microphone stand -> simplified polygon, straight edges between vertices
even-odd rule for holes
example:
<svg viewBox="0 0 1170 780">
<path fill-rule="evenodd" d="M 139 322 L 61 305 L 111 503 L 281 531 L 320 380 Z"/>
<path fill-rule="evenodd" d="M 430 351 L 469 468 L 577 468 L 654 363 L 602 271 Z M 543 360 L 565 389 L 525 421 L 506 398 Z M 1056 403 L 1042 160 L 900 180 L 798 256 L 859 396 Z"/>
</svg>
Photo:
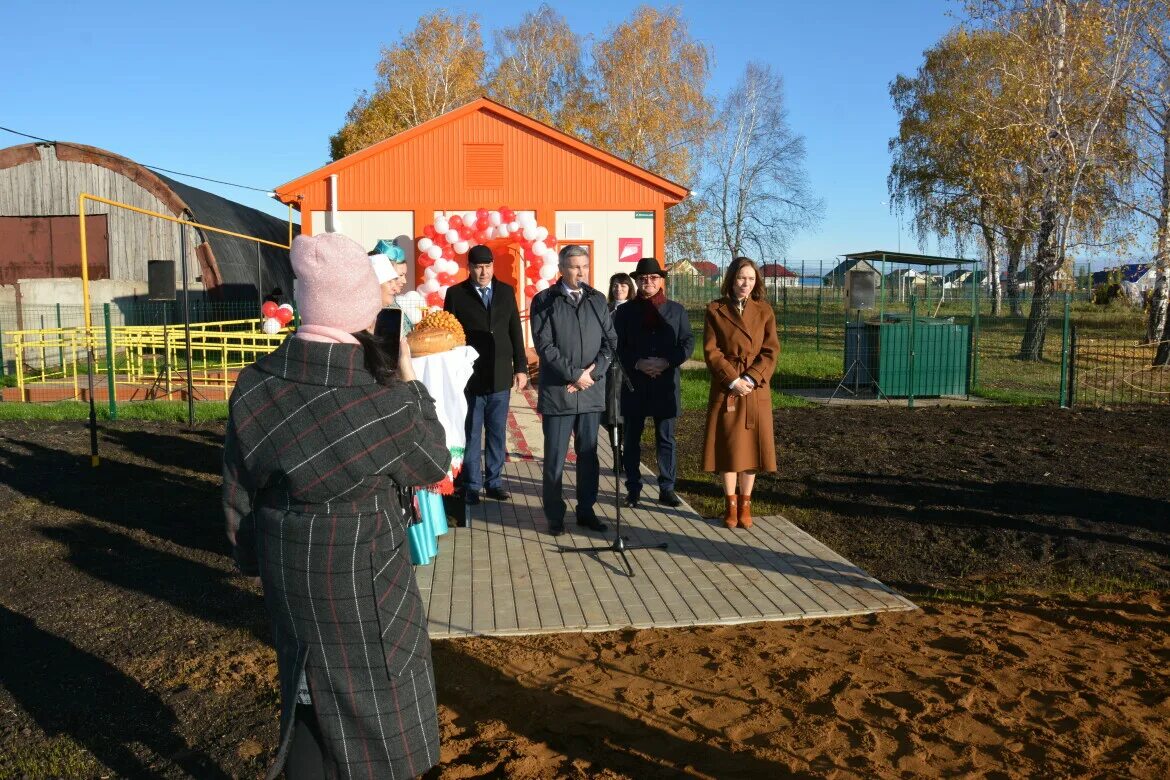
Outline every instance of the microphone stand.
<svg viewBox="0 0 1170 780">
<path fill-rule="evenodd" d="M 613 466 L 615 485 L 615 539 L 610 545 L 580 548 L 565 546 L 558 546 L 558 551 L 563 554 L 567 552 L 582 553 L 604 552 L 611 551 L 619 554 L 630 578 L 636 576 L 633 567 L 626 555 L 627 551 L 641 549 L 667 549 L 668 543 L 630 545 L 626 543 L 629 538 L 621 535 L 621 486 L 620 481 L 622 458 L 622 444 L 623 422 L 615 403 L 610 403 L 606 411 L 607 423 L 613 455 Z"/>
</svg>

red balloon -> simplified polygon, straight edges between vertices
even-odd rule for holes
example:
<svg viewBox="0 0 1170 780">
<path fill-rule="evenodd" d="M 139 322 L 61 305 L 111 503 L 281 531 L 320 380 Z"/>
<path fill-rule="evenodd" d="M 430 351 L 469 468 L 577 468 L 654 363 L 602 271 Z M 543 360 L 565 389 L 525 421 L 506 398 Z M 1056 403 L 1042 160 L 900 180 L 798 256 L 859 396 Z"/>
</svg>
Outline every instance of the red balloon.
<svg viewBox="0 0 1170 780">
<path fill-rule="evenodd" d="M 534 297 L 538 291 L 534 284 L 530 284 L 525 287 L 525 292 L 527 297 L 530 298 Z"/>
<path fill-rule="evenodd" d="M 486 244 L 490 238 L 486 230 L 477 230 L 473 235 L 474 240 L 476 244 Z"/>
<path fill-rule="evenodd" d="M 437 232 L 433 225 L 428 225 L 424 228 L 423 232 L 425 236 L 433 241 L 437 237 Z"/>
<path fill-rule="evenodd" d="M 435 306 L 442 307 L 443 303 L 443 299 L 439 292 L 431 292 L 426 297 L 426 301 L 429 306 Z"/>
<path fill-rule="evenodd" d="M 536 264 L 528 264 L 526 272 L 526 276 L 530 281 L 535 282 L 540 278 L 540 266 Z"/>
<path fill-rule="evenodd" d="M 464 224 L 458 230 L 461 239 L 466 241 L 472 238 L 474 234 L 474 227 Z"/>
<path fill-rule="evenodd" d="M 509 223 L 515 221 L 516 216 L 515 211 L 509 208 L 501 208 L 500 212 L 501 214 L 502 221 Z"/>
<path fill-rule="evenodd" d="M 486 208 L 481 207 L 476 209 L 477 221 L 481 219 L 487 219 L 489 212 Z"/>
<path fill-rule="evenodd" d="M 547 246 L 551 248 L 556 249 L 556 244 L 557 240 L 556 236 L 550 233 L 544 240 L 544 242 Z"/>
<path fill-rule="evenodd" d="M 262 304 L 261 311 L 263 318 L 274 318 L 280 305 L 273 301 L 267 301 Z"/>
<path fill-rule="evenodd" d="M 480 231 L 486 230 L 490 225 L 490 219 L 485 215 L 477 217 L 475 225 L 476 229 Z"/>
<path fill-rule="evenodd" d="M 454 277 L 452 274 L 445 272 L 441 272 L 437 274 L 437 279 L 441 285 L 451 285 L 454 281 Z"/>
<path fill-rule="evenodd" d="M 442 257 L 447 260 L 452 260 L 455 256 L 455 252 L 451 246 L 445 246 L 442 251 Z"/>
<path fill-rule="evenodd" d="M 294 313 L 290 309 L 278 308 L 274 316 L 281 325 L 284 326 L 288 325 L 294 318 Z"/>
<path fill-rule="evenodd" d="M 452 215 L 448 220 L 449 226 L 454 229 L 459 230 L 464 223 L 462 217 L 459 215 Z"/>
<path fill-rule="evenodd" d="M 418 256 L 417 261 L 418 265 L 422 268 L 426 268 L 431 266 L 435 262 L 427 253 L 423 253 Z"/>
</svg>

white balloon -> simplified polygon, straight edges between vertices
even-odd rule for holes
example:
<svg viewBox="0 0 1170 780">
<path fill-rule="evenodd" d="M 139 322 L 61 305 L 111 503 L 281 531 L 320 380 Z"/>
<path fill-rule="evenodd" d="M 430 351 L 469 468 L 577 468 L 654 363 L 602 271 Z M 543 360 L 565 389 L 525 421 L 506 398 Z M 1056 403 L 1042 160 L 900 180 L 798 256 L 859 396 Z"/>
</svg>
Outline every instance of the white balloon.
<svg viewBox="0 0 1170 780">
<path fill-rule="evenodd" d="M 434 227 L 437 233 L 441 234 L 445 234 L 450 228 L 448 220 L 444 217 L 441 216 L 435 220 Z"/>
<path fill-rule="evenodd" d="M 441 286 L 437 279 L 430 279 L 420 286 L 420 291 L 425 294 L 429 294 L 438 291 Z"/>
<path fill-rule="evenodd" d="M 534 216 L 528 212 L 517 216 L 518 223 L 523 227 L 528 228 L 528 227 L 535 228 L 536 226 L 536 221 Z"/>
<path fill-rule="evenodd" d="M 278 320 L 274 318 L 267 318 L 263 323 L 261 328 L 264 333 L 270 335 L 274 335 L 278 334 L 282 327 Z"/>
<path fill-rule="evenodd" d="M 449 243 L 453 245 L 461 239 L 460 235 L 458 231 L 454 229 L 448 229 L 445 233 L 445 237 Z"/>
<path fill-rule="evenodd" d="M 495 228 L 497 236 L 501 238 L 505 238 L 509 236 L 509 230 L 507 225 L 501 224 Z"/>
<path fill-rule="evenodd" d="M 493 210 L 489 212 L 488 217 L 489 221 L 489 225 L 493 227 L 497 227 L 501 224 L 502 218 L 498 211 Z"/>
<path fill-rule="evenodd" d="M 532 250 L 536 255 L 541 256 L 545 255 L 548 251 L 548 247 L 539 239 L 535 240 L 532 246 Z"/>
<path fill-rule="evenodd" d="M 434 245 L 433 240 L 425 236 L 420 238 L 417 245 L 420 252 L 426 252 L 430 247 Z"/>
<path fill-rule="evenodd" d="M 552 280 L 556 274 L 557 270 L 555 266 L 548 264 L 546 264 L 541 267 L 540 274 L 541 279 L 547 281 Z"/>
<path fill-rule="evenodd" d="M 507 227 L 509 233 L 515 233 L 520 229 L 520 225 L 517 221 L 513 221 L 508 223 Z"/>
<path fill-rule="evenodd" d="M 554 268 L 558 267 L 558 257 L 556 253 L 549 251 L 541 257 L 541 262 L 543 266 L 550 266 Z"/>
<path fill-rule="evenodd" d="M 470 247 L 470 243 L 464 240 L 460 240 L 453 245 L 453 248 L 456 254 L 463 254 L 467 253 Z"/>
<path fill-rule="evenodd" d="M 437 275 L 437 271 L 432 267 L 428 267 L 424 269 L 424 279 L 429 280 L 435 278 Z"/>
<path fill-rule="evenodd" d="M 441 286 L 438 291 L 441 298 L 445 300 L 446 294 L 447 294 L 448 286 Z"/>
<path fill-rule="evenodd" d="M 524 227 L 522 230 L 522 234 L 525 240 L 530 241 L 534 241 L 536 237 L 536 232 L 534 228 L 530 227 Z"/>
<path fill-rule="evenodd" d="M 540 241 L 544 241 L 550 233 L 546 228 L 542 226 L 538 226 L 536 229 L 536 239 Z"/>
<path fill-rule="evenodd" d="M 476 223 L 477 218 L 477 214 L 474 212 L 467 212 L 462 215 L 463 222 L 470 227 L 474 227 Z"/>
<path fill-rule="evenodd" d="M 292 305 L 288 303 L 280 304 L 278 308 L 287 310 L 293 313 L 294 309 Z"/>
<path fill-rule="evenodd" d="M 551 286 L 549 281 L 542 278 L 535 283 L 535 285 L 538 291 L 542 291 L 547 289 Z"/>
<path fill-rule="evenodd" d="M 437 245 L 433 245 L 426 250 L 426 254 L 433 260 L 438 261 L 442 256 L 442 251 Z"/>
</svg>

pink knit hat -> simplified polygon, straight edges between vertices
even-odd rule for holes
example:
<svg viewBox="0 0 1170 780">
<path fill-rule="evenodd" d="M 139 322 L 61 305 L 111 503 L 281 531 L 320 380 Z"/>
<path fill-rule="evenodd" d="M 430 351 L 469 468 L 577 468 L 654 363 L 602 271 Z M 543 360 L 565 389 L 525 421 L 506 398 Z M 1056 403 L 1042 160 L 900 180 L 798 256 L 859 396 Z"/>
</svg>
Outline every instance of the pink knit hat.
<svg viewBox="0 0 1170 780">
<path fill-rule="evenodd" d="M 381 308 L 380 286 L 366 251 L 350 238 L 338 233 L 324 233 L 310 236 L 299 235 L 292 244 L 290 258 L 295 277 L 295 298 L 301 322 L 333 328 L 349 333 L 361 332 L 372 324 Z"/>
</svg>

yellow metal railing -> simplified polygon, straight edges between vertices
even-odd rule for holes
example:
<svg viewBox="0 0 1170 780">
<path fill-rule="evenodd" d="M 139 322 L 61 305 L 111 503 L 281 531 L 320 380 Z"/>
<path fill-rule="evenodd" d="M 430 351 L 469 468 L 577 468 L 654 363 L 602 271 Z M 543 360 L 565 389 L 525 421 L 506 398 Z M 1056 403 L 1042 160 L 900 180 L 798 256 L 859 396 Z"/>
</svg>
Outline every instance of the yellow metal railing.
<svg viewBox="0 0 1170 780">
<path fill-rule="evenodd" d="M 105 365 L 113 361 L 112 379 L 95 383 L 105 385 L 111 397 L 169 398 L 186 386 L 186 355 L 190 353 L 192 370 L 190 380 L 196 396 L 215 388 L 226 399 L 230 394 L 238 371 L 276 349 L 288 335 L 289 331 L 271 335 L 256 330 L 258 322 L 252 319 L 191 324 L 189 343 L 181 325 L 113 326 L 96 334 L 94 340 L 99 349 L 108 347 L 111 351 L 105 357 Z M 19 399 L 27 401 L 37 388 L 55 387 L 54 400 L 61 400 L 63 389 L 71 389 L 71 398 L 81 399 L 79 383 L 81 368 L 87 361 L 85 327 L 36 330 L 5 331 L 4 341 L 17 355 L 15 376 Z M 30 351 L 40 359 L 40 368 L 31 370 L 25 363 Z M 119 387 L 129 391 L 119 395 Z M 49 361 L 54 360 L 59 364 L 51 367 Z"/>
</svg>

